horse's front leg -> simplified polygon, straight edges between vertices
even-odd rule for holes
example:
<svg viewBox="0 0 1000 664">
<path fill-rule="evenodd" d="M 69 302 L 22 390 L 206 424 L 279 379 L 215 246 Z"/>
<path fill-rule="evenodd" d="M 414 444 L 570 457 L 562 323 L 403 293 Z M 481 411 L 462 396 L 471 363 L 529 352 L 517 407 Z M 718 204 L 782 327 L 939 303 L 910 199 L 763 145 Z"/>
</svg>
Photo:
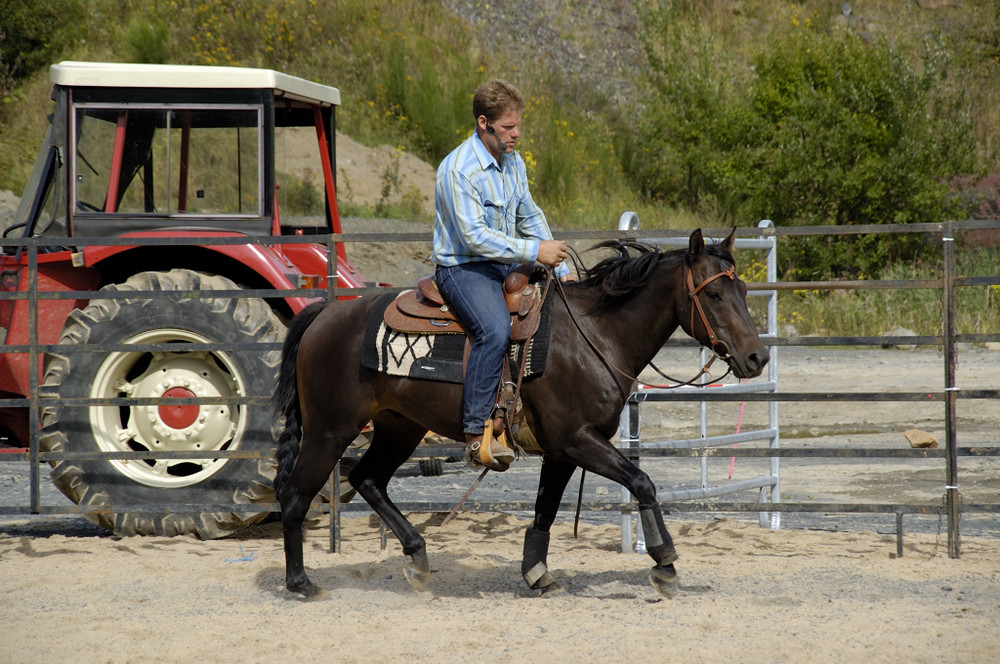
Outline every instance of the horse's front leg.
<svg viewBox="0 0 1000 664">
<path fill-rule="evenodd" d="M 678 590 L 677 574 L 673 564 L 677 557 L 672 538 L 665 525 L 656 496 L 655 485 L 646 473 L 627 458 L 606 439 L 592 430 L 577 436 L 572 445 L 563 452 L 582 468 L 617 482 L 628 488 L 638 502 L 640 517 L 647 544 L 647 552 L 656 564 L 650 571 L 650 581 L 659 594 L 669 598 L 675 596 Z"/>
<path fill-rule="evenodd" d="M 536 590 L 541 590 L 543 595 L 563 590 L 547 570 L 547 554 L 550 538 L 550 529 L 555 519 L 566 486 L 576 466 L 570 463 L 554 461 L 546 456 L 542 463 L 535 506 L 535 516 L 532 526 L 526 529 L 522 562 L 522 575 L 529 587 Z"/>
<path fill-rule="evenodd" d="M 655 487 L 653 502 L 645 503 L 639 502 L 640 519 L 646 540 L 647 552 L 657 564 L 650 571 L 650 582 L 658 593 L 668 598 L 674 597 L 678 591 L 678 582 L 676 570 L 673 564 L 678 558 L 670 535 L 665 525 L 659 505 L 655 500 Z"/>
</svg>

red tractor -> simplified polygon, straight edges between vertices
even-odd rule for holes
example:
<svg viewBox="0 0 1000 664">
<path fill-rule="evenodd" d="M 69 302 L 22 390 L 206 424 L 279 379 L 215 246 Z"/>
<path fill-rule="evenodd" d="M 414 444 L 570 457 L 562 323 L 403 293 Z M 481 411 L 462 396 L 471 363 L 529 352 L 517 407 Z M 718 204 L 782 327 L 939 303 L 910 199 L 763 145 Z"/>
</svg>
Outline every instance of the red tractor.
<svg viewBox="0 0 1000 664">
<path fill-rule="evenodd" d="M 51 461 L 53 483 L 99 524 L 122 535 L 196 533 L 203 537 L 218 537 L 260 515 L 253 503 L 271 500 L 272 461 L 263 453 L 256 459 L 194 458 L 192 452 L 272 449 L 276 424 L 269 403 L 286 321 L 313 299 L 270 290 L 326 287 L 330 274 L 341 288 L 367 285 L 337 245 L 335 266 L 328 265 L 328 249 L 307 237 L 341 232 L 335 192 L 335 107 L 341 102 L 338 89 L 269 70 L 242 68 L 64 62 L 50 68 L 55 106 L 50 127 L 12 224 L 5 229 L 0 266 L 4 293 L 38 292 L 35 303 L 21 295 L 0 299 L 0 320 L 6 348 L 0 359 L 0 400 L 15 405 L 0 409 L 0 427 L 11 444 L 27 446 L 34 426 L 41 451 L 77 455 Z M 279 217 L 280 186 L 314 202 L 314 214 L 294 219 Z M 217 505 L 204 514 L 149 510 L 149 505 Z M 30 421 L 31 372 L 39 386 L 38 422 Z M 41 363 L 24 349 L 33 342 L 48 347 Z M 139 453 L 123 459 L 93 458 L 95 452 Z M 161 459 L 157 452 L 189 452 L 188 458 Z M 301 237 L 301 242 L 277 243 L 268 239 L 283 236 Z M 159 398 L 189 399 L 188 403 L 156 402 Z M 189 401 L 216 398 L 215 404 Z"/>
</svg>

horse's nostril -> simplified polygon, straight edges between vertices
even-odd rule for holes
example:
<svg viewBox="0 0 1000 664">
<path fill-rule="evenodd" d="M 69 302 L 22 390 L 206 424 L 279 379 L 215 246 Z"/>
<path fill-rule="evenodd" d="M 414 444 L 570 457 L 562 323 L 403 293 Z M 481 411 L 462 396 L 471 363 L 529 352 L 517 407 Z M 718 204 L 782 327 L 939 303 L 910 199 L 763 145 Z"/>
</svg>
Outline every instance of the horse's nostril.
<svg viewBox="0 0 1000 664">
<path fill-rule="evenodd" d="M 762 369 L 769 362 L 769 355 L 766 351 L 761 353 L 751 353 L 748 357 L 748 364 L 753 370 Z"/>
</svg>

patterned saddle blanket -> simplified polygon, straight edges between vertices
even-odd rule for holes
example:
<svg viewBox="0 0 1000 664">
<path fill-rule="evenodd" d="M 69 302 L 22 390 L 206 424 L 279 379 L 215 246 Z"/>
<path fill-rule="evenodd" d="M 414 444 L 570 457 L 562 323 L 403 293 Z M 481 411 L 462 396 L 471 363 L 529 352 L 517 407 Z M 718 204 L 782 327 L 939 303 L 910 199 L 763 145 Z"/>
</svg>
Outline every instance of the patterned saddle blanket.
<svg viewBox="0 0 1000 664">
<path fill-rule="evenodd" d="M 385 323 L 385 312 L 398 296 L 387 294 L 379 297 L 369 316 L 363 341 L 362 366 L 390 375 L 457 383 L 463 383 L 463 359 L 467 336 L 462 332 L 425 334 L 404 332 L 390 328 Z M 512 341 L 508 349 L 512 375 L 517 375 L 521 362 L 526 361 L 524 380 L 541 374 L 544 369 L 550 341 L 550 320 L 551 298 L 547 298 L 541 310 L 537 329 L 525 348 L 525 341 Z"/>
</svg>

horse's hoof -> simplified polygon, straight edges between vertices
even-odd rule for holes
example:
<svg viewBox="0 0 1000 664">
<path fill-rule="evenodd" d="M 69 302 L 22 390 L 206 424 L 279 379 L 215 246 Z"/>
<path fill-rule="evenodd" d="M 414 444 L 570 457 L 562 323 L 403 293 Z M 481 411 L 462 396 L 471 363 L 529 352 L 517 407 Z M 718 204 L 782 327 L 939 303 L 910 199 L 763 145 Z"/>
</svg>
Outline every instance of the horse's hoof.
<svg viewBox="0 0 1000 664">
<path fill-rule="evenodd" d="M 307 581 L 305 583 L 297 584 L 287 584 L 286 586 L 288 590 L 299 595 L 308 600 L 319 599 L 327 595 L 326 590 L 314 585 L 311 582 Z"/>
<path fill-rule="evenodd" d="M 430 573 L 430 568 L 425 549 L 422 545 L 421 547 L 409 555 L 410 560 L 406 564 L 403 569 L 404 576 L 412 587 L 419 592 L 426 590 Z"/>
<path fill-rule="evenodd" d="M 550 584 L 540 588 L 541 593 L 540 597 L 553 597 L 565 595 L 567 590 L 554 581 Z"/>
<path fill-rule="evenodd" d="M 649 575 L 650 581 L 654 589 L 662 596 L 669 599 L 675 597 L 679 589 L 678 579 L 673 563 L 665 566 L 654 566 L 650 571 Z"/>
<path fill-rule="evenodd" d="M 425 591 L 427 587 L 429 579 L 429 571 L 420 569 L 414 563 L 407 563 L 403 569 L 404 576 L 413 589 L 419 592 Z"/>
<path fill-rule="evenodd" d="M 565 592 L 563 588 L 559 585 L 549 572 L 546 569 L 543 574 L 532 583 L 530 581 L 530 575 L 526 575 L 525 579 L 531 589 L 540 591 L 540 596 L 554 596 L 559 595 Z"/>
</svg>

